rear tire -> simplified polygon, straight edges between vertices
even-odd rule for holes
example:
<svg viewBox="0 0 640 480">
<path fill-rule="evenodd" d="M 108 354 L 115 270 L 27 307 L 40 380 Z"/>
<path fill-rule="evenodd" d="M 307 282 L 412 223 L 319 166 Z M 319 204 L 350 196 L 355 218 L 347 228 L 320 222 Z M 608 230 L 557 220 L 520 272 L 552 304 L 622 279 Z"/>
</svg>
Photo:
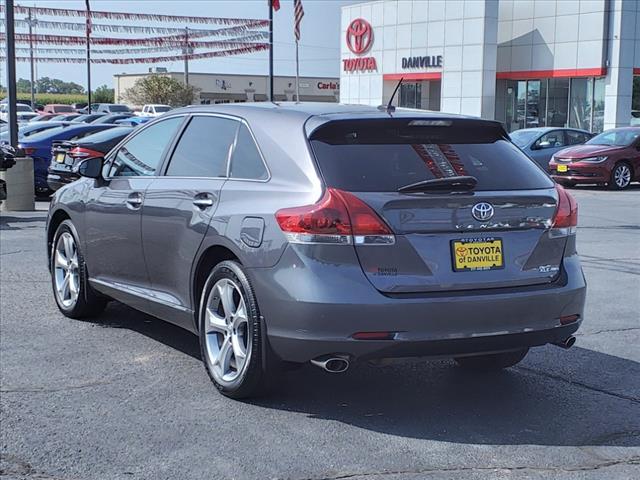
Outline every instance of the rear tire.
<svg viewBox="0 0 640 480">
<path fill-rule="evenodd" d="M 211 380 L 219 391 L 225 396 L 236 399 L 258 396 L 266 391 L 277 369 L 275 360 L 266 339 L 266 334 L 253 288 L 241 265 L 234 261 L 223 261 L 212 270 L 204 285 L 201 297 L 198 320 L 199 325 L 201 353 L 204 365 Z"/>
<path fill-rule="evenodd" d="M 50 258 L 50 268 L 53 291 L 56 303 L 61 312 L 66 316 L 74 319 L 95 317 L 104 311 L 108 300 L 93 290 L 89 284 L 86 264 L 71 220 L 65 220 L 59 226 L 54 236 Z"/>
<path fill-rule="evenodd" d="M 622 161 L 617 163 L 612 171 L 608 186 L 613 190 L 623 190 L 629 186 L 633 178 L 633 172 L 630 165 L 626 162 Z"/>
<path fill-rule="evenodd" d="M 514 366 L 524 359 L 529 349 L 525 347 L 524 349 L 499 353 L 473 356 L 455 358 L 455 360 L 460 367 L 471 370 L 480 371 L 487 371 L 498 370 Z"/>
</svg>

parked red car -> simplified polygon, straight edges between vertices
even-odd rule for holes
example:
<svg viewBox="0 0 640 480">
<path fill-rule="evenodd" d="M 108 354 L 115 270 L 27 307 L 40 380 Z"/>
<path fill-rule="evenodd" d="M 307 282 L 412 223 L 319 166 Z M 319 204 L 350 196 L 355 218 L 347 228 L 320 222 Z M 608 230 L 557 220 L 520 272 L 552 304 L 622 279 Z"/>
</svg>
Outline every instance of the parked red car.
<svg viewBox="0 0 640 480">
<path fill-rule="evenodd" d="M 570 187 L 580 183 L 587 183 L 606 184 L 613 189 L 624 189 L 633 181 L 640 181 L 640 127 L 624 127 L 608 130 L 592 138 L 584 144 L 564 149 L 556 153 L 552 158 L 549 164 L 549 172 L 558 183 Z"/>
</svg>

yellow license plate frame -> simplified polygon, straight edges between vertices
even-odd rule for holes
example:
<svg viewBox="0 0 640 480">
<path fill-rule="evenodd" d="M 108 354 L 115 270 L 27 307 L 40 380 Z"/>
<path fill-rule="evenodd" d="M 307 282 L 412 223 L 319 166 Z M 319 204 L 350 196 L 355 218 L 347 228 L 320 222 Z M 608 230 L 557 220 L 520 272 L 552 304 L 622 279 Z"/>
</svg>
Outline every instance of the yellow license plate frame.
<svg viewBox="0 0 640 480">
<path fill-rule="evenodd" d="M 557 165 L 557 171 L 561 173 L 564 173 L 568 171 L 568 166 L 566 165 Z"/>
<path fill-rule="evenodd" d="M 66 155 L 63 153 L 57 153 L 55 157 L 55 161 L 58 163 L 65 163 L 65 159 Z"/>
<path fill-rule="evenodd" d="M 495 270 L 504 268 L 504 252 L 502 238 L 492 238 L 468 239 L 451 240 L 451 246 L 453 265 L 453 270 L 457 272 L 482 271 Z"/>
</svg>

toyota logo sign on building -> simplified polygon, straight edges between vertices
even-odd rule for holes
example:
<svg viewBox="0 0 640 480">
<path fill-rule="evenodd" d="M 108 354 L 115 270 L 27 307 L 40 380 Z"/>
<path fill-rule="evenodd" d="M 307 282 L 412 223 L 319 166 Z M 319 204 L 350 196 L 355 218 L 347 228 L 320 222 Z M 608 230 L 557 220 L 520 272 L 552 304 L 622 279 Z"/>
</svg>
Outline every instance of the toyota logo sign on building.
<svg viewBox="0 0 640 480">
<path fill-rule="evenodd" d="M 370 49 L 373 42 L 373 30 L 369 22 L 361 18 L 358 18 L 351 21 L 346 32 L 346 43 L 349 50 L 357 55 L 361 55 L 365 53 Z M 360 57 L 348 59 L 343 59 L 343 68 L 345 72 L 364 71 L 373 71 L 377 70 L 376 58 L 371 56 L 369 57 Z"/>
<path fill-rule="evenodd" d="M 346 42 L 349 49 L 354 53 L 358 55 L 365 53 L 371 46 L 373 38 L 373 31 L 371 25 L 365 19 L 358 18 L 351 22 L 347 29 L 346 36 Z"/>
</svg>

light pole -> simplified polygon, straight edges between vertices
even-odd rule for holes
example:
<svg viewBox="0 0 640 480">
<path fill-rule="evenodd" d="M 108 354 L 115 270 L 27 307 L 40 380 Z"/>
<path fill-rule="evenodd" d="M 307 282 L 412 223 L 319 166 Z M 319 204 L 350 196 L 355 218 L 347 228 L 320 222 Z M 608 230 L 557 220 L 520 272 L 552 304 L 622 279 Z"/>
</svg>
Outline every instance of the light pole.
<svg viewBox="0 0 640 480">
<path fill-rule="evenodd" d="M 30 59 L 30 88 L 31 106 L 35 111 L 35 73 L 34 75 L 35 67 L 34 57 L 33 42 L 33 26 L 37 25 L 38 21 L 32 17 L 32 11 L 31 7 L 28 7 L 28 17 L 26 21 L 29 27 L 29 37 Z"/>
<path fill-rule="evenodd" d="M 90 35 L 92 26 L 91 23 L 91 17 L 89 0 L 85 0 L 86 4 L 86 16 L 87 14 L 86 23 L 86 55 L 87 77 L 87 101 L 88 99 L 87 111 L 90 115 L 91 111 L 91 65 L 90 42 Z"/>
<path fill-rule="evenodd" d="M 16 74 L 15 52 L 14 5 L 13 0 L 5 0 L 5 29 L 7 41 L 6 49 L 7 67 L 7 83 L 8 105 L 8 113 L 9 139 L 12 146 L 16 149 L 18 142 L 18 136 L 16 107 L 17 99 Z"/>
</svg>

